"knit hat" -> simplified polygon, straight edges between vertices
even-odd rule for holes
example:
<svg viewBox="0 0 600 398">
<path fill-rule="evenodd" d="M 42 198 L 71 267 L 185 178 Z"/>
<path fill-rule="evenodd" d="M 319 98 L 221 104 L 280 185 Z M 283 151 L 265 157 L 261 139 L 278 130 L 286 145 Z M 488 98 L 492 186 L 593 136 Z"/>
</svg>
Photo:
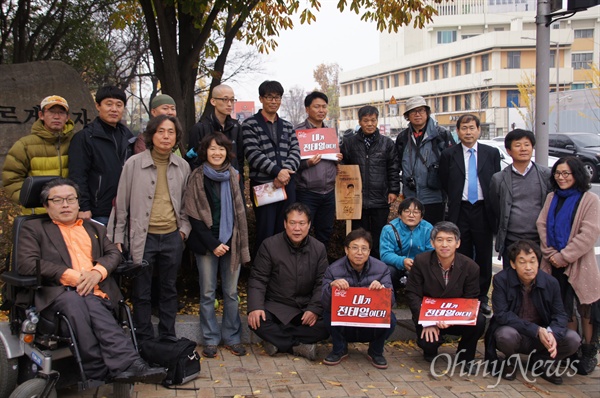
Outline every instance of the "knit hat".
<svg viewBox="0 0 600 398">
<path fill-rule="evenodd" d="M 55 95 L 52 95 L 47 97 L 43 99 L 41 103 L 40 108 L 42 111 L 48 106 L 49 107 L 55 106 L 53 105 L 58 105 L 62 107 L 68 112 L 69 110 L 69 106 L 67 102 L 63 97 Z"/>
<path fill-rule="evenodd" d="M 404 113 L 405 117 L 410 111 L 419 107 L 426 107 L 429 111 L 430 109 L 425 100 L 422 96 L 414 96 L 416 97 L 409 98 L 406 102 L 406 108 Z"/>
<path fill-rule="evenodd" d="M 159 106 L 167 104 L 170 105 L 176 105 L 174 100 L 171 96 L 164 94 L 163 94 L 156 96 L 151 102 L 151 109 L 155 109 Z"/>
</svg>

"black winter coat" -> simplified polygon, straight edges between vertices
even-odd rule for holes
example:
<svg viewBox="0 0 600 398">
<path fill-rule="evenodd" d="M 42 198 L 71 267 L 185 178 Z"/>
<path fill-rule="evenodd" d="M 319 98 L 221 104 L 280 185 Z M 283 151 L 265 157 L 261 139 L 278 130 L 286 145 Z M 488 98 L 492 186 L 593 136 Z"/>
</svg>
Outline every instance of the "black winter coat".
<svg viewBox="0 0 600 398">
<path fill-rule="evenodd" d="M 388 208 L 388 194 L 391 193 L 398 195 L 400 190 L 399 163 L 396 148 L 394 143 L 389 137 L 381 136 L 378 130 L 374 131 L 375 139 L 367 152 L 362 131 L 360 129 L 358 133 L 345 139 L 341 147 L 341 151 L 343 155 L 342 163 L 349 165 L 359 165 L 362 181 L 362 196 L 363 200 L 362 207 L 366 209 L 373 208 Z"/>
</svg>

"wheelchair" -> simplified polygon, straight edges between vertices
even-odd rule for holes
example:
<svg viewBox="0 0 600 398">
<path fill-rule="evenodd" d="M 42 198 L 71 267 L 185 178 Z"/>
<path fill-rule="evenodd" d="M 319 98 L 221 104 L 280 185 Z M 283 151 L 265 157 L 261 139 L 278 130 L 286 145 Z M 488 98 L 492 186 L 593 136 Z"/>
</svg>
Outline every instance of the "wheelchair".
<svg viewBox="0 0 600 398">
<path fill-rule="evenodd" d="M 81 391 L 102 386 L 106 381 L 91 380 L 86 377 L 78 347 L 77 340 L 67 316 L 57 312 L 51 320 L 37 312 L 34 303 L 35 290 L 41 286 L 40 265 L 37 263 L 37 275 L 33 276 L 20 275 L 17 257 L 19 234 L 24 224 L 31 220 L 49 216 L 45 214 L 18 216 L 13 223 L 13 249 L 7 260 L 8 268 L 0 277 L 5 282 L 3 295 L 4 301 L 0 309 L 9 311 L 9 322 L 0 322 L 0 398 L 53 398 L 57 397 L 57 389 L 75 386 Z M 56 176 L 45 176 L 41 177 L 29 177 L 25 180 L 20 196 L 20 203 L 25 208 L 41 207 L 40 196 L 42 187 Z M 135 348 L 138 349 L 129 308 L 122 300 L 116 315 L 119 325 L 131 335 Z M 113 392 L 115 397 L 124 398 L 130 397 L 133 390 L 133 383 L 114 383 Z"/>
</svg>

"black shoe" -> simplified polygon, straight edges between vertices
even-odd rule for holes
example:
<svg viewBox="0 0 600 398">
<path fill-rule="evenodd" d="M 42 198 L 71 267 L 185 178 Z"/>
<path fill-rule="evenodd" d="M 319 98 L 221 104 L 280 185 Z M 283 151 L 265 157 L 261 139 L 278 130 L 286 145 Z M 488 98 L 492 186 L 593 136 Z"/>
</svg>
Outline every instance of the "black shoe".
<svg viewBox="0 0 600 398">
<path fill-rule="evenodd" d="M 303 357 L 313 361 L 316 359 L 316 344 L 304 344 L 302 343 L 292 347 L 292 350 L 294 355 Z"/>
<path fill-rule="evenodd" d="M 388 367 L 387 361 L 383 355 L 379 355 L 372 353 L 368 352 L 368 358 L 369 358 L 373 366 L 379 369 L 387 369 Z"/>
<path fill-rule="evenodd" d="M 554 372 L 550 373 L 549 373 L 548 369 L 541 374 L 542 378 L 547 381 L 551 383 L 556 385 L 560 385 L 563 384 L 563 380 L 561 376 L 556 375 Z"/>
<path fill-rule="evenodd" d="M 128 383 L 138 382 L 150 384 L 157 384 L 163 381 L 166 376 L 166 369 L 162 367 L 150 367 L 142 358 L 138 358 L 124 371 L 119 374 L 112 379 L 113 382 Z"/>
<path fill-rule="evenodd" d="M 226 346 L 227 349 L 233 354 L 237 356 L 245 356 L 247 352 L 246 351 L 245 347 L 242 344 L 238 343 L 239 344 L 234 344 Z"/>
<path fill-rule="evenodd" d="M 332 351 L 322 362 L 326 365 L 333 366 L 337 365 L 343 361 L 341 360 L 343 360 L 348 357 L 348 352 L 346 348 L 341 354 L 337 354 Z"/>
<path fill-rule="evenodd" d="M 484 316 L 485 315 L 488 316 L 492 314 L 492 310 L 490 306 L 486 303 L 482 302 L 480 304 L 480 310 Z"/>
<path fill-rule="evenodd" d="M 502 378 L 508 381 L 512 381 L 516 379 L 516 368 L 512 366 L 510 366 L 505 363 L 502 372 Z"/>
<path fill-rule="evenodd" d="M 435 351 L 430 353 L 424 352 L 423 356 L 425 361 L 430 363 L 433 362 L 433 361 L 438 354 L 437 348 Z"/>
<path fill-rule="evenodd" d="M 265 351 L 269 356 L 273 356 L 277 354 L 278 353 L 278 349 L 276 346 L 269 342 L 265 340 L 262 341 L 263 348 Z"/>
<path fill-rule="evenodd" d="M 217 346 L 215 345 L 205 345 L 202 351 L 202 355 L 205 357 L 210 358 L 215 358 L 217 355 Z"/>
</svg>

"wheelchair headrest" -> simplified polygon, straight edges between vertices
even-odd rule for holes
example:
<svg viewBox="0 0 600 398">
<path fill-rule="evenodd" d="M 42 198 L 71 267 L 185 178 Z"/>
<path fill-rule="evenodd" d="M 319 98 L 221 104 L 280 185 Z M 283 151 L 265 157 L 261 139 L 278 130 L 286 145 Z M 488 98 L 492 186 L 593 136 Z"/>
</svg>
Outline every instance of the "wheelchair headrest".
<svg viewBox="0 0 600 398">
<path fill-rule="evenodd" d="M 57 176 L 30 176 L 25 179 L 22 186 L 20 193 L 19 202 L 24 208 L 29 208 L 42 207 L 43 205 L 40 196 L 43 186 L 50 181 L 59 177 Z"/>
</svg>

